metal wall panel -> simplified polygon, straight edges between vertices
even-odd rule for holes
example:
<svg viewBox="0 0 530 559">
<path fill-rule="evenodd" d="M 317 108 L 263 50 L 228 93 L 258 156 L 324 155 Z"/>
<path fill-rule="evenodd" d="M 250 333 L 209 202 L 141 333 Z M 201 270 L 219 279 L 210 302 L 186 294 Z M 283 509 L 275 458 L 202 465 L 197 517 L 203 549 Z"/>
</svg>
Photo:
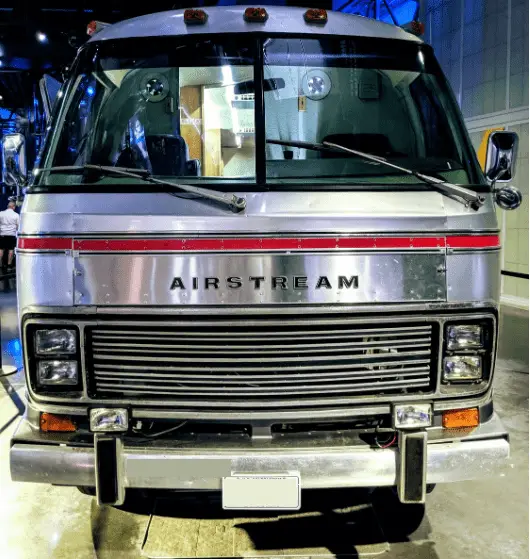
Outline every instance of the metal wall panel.
<svg viewBox="0 0 530 559">
<path fill-rule="evenodd" d="M 481 301 L 495 303 L 499 302 L 500 292 L 500 263 L 501 253 L 499 249 L 485 252 L 456 252 L 447 254 L 447 302 L 462 302 Z"/>
<path fill-rule="evenodd" d="M 73 303 L 73 260 L 70 254 L 49 253 L 47 254 L 17 253 L 17 290 L 19 310 L 23 312 L 25 308 L 32 305 L 53 306 L 65 306 L 70 307 Z"/>
</svg>

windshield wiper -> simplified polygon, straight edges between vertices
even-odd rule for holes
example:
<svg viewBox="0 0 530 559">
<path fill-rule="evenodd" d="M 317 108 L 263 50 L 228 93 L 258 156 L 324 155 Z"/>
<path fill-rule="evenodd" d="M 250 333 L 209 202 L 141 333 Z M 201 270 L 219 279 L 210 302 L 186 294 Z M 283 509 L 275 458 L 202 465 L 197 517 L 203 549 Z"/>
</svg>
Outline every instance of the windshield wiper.
<svg viewBox="0 0 530 559">
<path fill-rule="evenodd" d="M 227 206 L 234 212 L 241 212 L 246 206 L 246 202 L 245 198 L 240 197 L 233 193 L 226 193 L 185 184 L 164 180 L 154 178 L 149 171 L 140 169 L 134 169 L 122 167 L 116 167 L 88 164 L 80 166 L 57 166 L 38 169 L 38 173 L 45 172 L 54 172 L 73 173 L 89 171 L 97 171 L 103 174 L 113 174 L 133 178 L 138 178 L 147 182 L 172 187 L 188 193 L 197 195 L 204 198 L 212 200 Z"/>
<path fill-rule="evenodd" d="M 486 198 L 477 193 L 462 186 L 456 185 L 426 174 L 394 164 L 381 157 L 349 148 L 330 142 L 316 143 L 301 141 L 292 141 L 274 140 L 266 139 L 267 143 L 320 151 L 340 151 L 353 154 L 368 161 L 375 162 L 393 168 L 410 175 L 414 176 L 424 182 L 433 186 L 443 194 L 450 196 L 457 196 L 457 199 L 467 207 L 477 210 L 484 204 Z"/>
</svg>

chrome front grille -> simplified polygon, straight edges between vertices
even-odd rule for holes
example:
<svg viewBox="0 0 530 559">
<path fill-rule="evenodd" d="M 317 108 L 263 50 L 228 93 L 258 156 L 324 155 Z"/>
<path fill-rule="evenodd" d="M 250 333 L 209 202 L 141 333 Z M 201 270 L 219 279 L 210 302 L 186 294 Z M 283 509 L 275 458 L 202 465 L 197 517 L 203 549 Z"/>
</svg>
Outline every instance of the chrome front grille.
<svg viewBox="0 0 530 559">
<path fill-rule="evenodd" d="M 94 398 L 127 400 L 135 402 L 166 401 L 174 408 L 211 411 L 215 409 L 236 410 L 337 407 L 350 404 L 353 399 L 366 395 L 409 394 L 426 393 L 433 390 L 437 340 L 435 322 L 365 322 L 342 316 L 324 317 L 248 318 L 235 316 L 228 318 L 192 317 L 174 322 L 133 324 L 113 324 L 87 327 L 87 363 L 90 395 Z"/>
</svg>

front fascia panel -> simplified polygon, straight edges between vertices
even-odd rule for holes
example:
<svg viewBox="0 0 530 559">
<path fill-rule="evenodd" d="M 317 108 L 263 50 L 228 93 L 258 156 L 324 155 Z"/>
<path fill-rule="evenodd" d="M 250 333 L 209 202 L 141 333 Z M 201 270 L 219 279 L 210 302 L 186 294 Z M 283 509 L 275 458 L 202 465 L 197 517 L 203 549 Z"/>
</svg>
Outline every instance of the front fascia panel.
<svg viewBox="0 0 530 559">
<path fill-rule="evenodd" d="M 177 305 L 221 305 L 385 303 L 427 301 L 443 301 L 446 297 L 445 289 L 444 254 L 439 252 L 429 253 L 376 253 L 362 254 L 305 253 L 301 254 L 271 253 L 247 254 L 214 253 L 198 254 L 80 254 L 76 259 L 75 267 L 79 274 L 75 276 L 76 305 L 166 306 Z"/>
<path fill-rule="evenodd" d="M 159 312 L 153 317 L 157 320 L 140 319 L 92 317 L 82 316 L 72 313 L 71 318 L 64 315 L 57 319 L 40 308 L 37 315 L 28 316 L 24 319 L 22 331 L 25 338 L 28 325 L 62 324 L 75 323 L 81 330 L 82 369 L 84 382 L 83 390 L 77 398 L 69 398 L 36 394 L 28 383 L 30 399 L 39 407 L 46 409 L 58 409 L 63 406 L 78 407 L 99 405 L 112 406 L 127 406 L 134 405 L 134 409 L 146 408 L 159 410 L 158 417 L 214 417 L 230 419 L 256 419 L 269 418 L 272 411 L 275 418 L 315 418 L 320 417 L 335 418 L 354 417 L 360 414 L 366 416 L 366 409 L 371 413 L 385 414 L 391 403 L 412 401 L 445 402 L 456 402 L 461 407 L 465 397 L 473 406 L 476 402 L 486 403 L 489 399 L 494 364 L 492 360 L 487 381 L 451 394 L 445 392 L 441 380 L 441 370 L 444 323 L 467 322 L 486 318 L 492 321 L 493 329 L 492 347 L 496 347 L 497 313 L 488 309 L 463 312 L 459 311 L 433 313 L 428 312 L 389 316 L 388 312 L 382 316 L 348 317 L 349 321 L 364 326 L 371 323 L 378 324 L 384 321 L 396 324 L 419 323 L 437 323 L 437 350 L 433 357 L 438 364 L 435 367 L 435 381 L 432 390 L 423 394 L 364 395 L 340 400 L 336 405 L 323 407 L 319 410 L 294 406 L 286 407 L 279 412 L 277 407 L 273 410 L 258 405 L 252 413 L 247 409 L 225 411 L 220 407 L 212 406 L 207 414 L 199 407 L 194 410 L 191 402 L 171 400 L 127 399 L 94 399 L 90 397 L 88 386 L 88 370 L 91 366 L 84 357 L 86 338 L 85 329 L 98 325 L 108 326 L 133 323 L 139 326 L 143 325 L 162 324 L 166 328 L 182 323 L 179 318 L 162 317 Z M 192 317 L 198 312 L 203 316 L 231 316 L 219 309 L 193 309 L 188 307 L 182 314 Z M 304 308 L 304 315 L 308 317 L 315 312 L 314 320 L 319 320 L 318 310 L 314 308 Z M 257 311 L 247 308 L 243 315 L 249 319 Z M 30 371 L 31 365 L 25 355 L 26 372 Z"/>
</svg>

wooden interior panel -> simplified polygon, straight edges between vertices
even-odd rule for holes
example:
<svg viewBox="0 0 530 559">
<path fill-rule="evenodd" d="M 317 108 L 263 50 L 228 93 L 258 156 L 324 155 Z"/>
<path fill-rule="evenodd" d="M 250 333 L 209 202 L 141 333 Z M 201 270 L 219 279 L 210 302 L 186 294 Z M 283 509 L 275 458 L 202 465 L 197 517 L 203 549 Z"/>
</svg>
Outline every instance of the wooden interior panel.
<svg viewBox="0 0 530 559">
<path fill-rule="evenodd" d="M 203 165 L 202 143 L 201 136 L 203 133 L 202 95 L 201 86 L 185 86 L 180 88 L 180 132 L 188 146 L 190 159 L 199 159 Z"/>
</svg>

